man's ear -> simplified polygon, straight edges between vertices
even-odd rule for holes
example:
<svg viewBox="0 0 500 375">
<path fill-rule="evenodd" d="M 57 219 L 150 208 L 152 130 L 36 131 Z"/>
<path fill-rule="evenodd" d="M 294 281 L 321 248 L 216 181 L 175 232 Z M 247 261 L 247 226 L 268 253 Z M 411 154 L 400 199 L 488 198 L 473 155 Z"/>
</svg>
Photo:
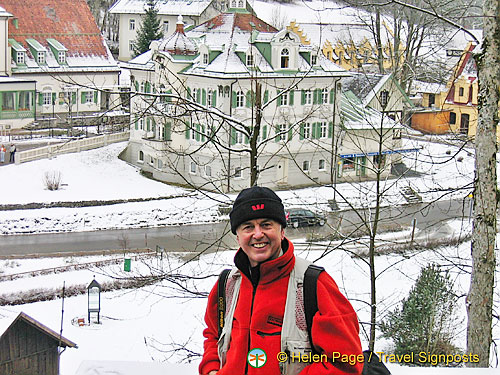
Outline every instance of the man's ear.
<svg viewBox="0 0 500 375">
<path fill-rule="evenodd" d="M 281 239 L 282 241 L 285 237 L 285 230 L 282 226 L 281 231 Z"/>
</svg>

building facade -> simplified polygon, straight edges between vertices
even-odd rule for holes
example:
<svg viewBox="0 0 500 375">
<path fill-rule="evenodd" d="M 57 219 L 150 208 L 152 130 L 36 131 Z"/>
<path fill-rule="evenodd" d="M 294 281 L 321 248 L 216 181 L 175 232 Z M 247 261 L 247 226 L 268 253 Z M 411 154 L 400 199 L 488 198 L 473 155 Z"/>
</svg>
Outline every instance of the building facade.
<svg viewBox="0 0 500 375">
<path fill-rule="evenodd" d="M 3 52 L 6 58 L 5 74 L 13 79 L 36 82 L 36 92 L 24 95 L 23 99 L 25 108 L 29 104 L 29 109 L 34 111 L 35 121 L 41 122 L 46 121 L 53 125 L 70 122 L 76 118 L 120 109 L 118 90 L 119 86 L 119 68 L 102 37 L 85 0 L 61 0 L 56 2 L 48 0 L 0 0 L 0 4 L 11 16 L 2 31 L 1 39 L 5 41 Z M 16 127 L 27 125 L 20 123 Z"/>
<path fill-rule="evenodd" d="M 373 174 L 373 157 L 379 148 L 373 133 L 379 123 L 380 112 L 362 108 L 369 116 L 363 121 L 357 116 L 343 116 L 341 112 L 341 79 L 350 75 L 311 46 L 302 44 L 300 35 L 289 29 L 278 31 L 245 10 L 241 9 L 229 10 L 185 33 L 182 20 L 178 20 L 176 32 L 162 41 L 152 44 L 152 50 L 130 61 L 127 65 L 133 79 L 133 88 L 131 136 L 125 158 L 159 180 L 218 191 L 236 191 L 249 186 L 252 174 L 257 170 L 259 184 L 277 188 L 287 188 L 332 183 L 339 177 L 345 180 L 370 178 Z M 400 129 L 395 122 L 387 118 L 383 140 L 382 151 L 399 150 L 400 137 L 393 137 L 393 132 L 400 134 Z M 384 166 L 385 175 L 390 173 L 391 155 Z M 365 135 L 362 144 L 351 136 L 355 134 Z M 345 108 L 352 108 L 352 101 L 346 101 Z M 372 152 L 367 159 L 365 152 Z"/>
</svg>

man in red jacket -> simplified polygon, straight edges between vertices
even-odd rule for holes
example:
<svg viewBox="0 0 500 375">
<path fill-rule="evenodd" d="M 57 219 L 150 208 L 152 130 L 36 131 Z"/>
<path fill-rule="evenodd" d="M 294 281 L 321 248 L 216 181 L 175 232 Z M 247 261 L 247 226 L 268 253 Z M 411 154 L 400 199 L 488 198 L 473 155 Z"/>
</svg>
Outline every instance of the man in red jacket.
<svg viewBox="0 0 500 375">
<path fill-rule="evenodd" d="M 219 348 L 217 283 L 209 295 L 205 319 L 207 327 L 204 331 L 204 353 L 199 368 L 200 375 L 278 375 L 282 374 L 323 375 L 361 374 L 363 364 L 357 316 L 348 300 L 342 295 L 333 279 L 325 272 L 321 272 L 317 282 L 318 311 L 314 316 L 311 330 L 312 342 L 318 355 L 315 360 L 290 351 L 283 353 L 283 342 L 294 344 L 294 337 L 288 338 L 282 336 L 290 276 L 295 266 L 294 246 L 285 236 L 286 218 L 281 199 L 270 189 L 256 186 L 241 191 L 234 203 L 230 216 L 231 230 L 236 236 L 240 247 L 234 259 L 241 281 L 232 314 L 230 336 L 227 347 Z M 293 356 L 295 361 L 308 362 L 298 369 L 292 370 L 282 364 L 290 361 Z M 307 330 L 304 322 L 294 318 L 292 323 L 302 330 Z M 261 363 L 251 362 L 262 353 L 266 354 L 259 358 Z M 302 308 L 294 303 L 295 310 Z M 267 360 L 262 367 L 263 359 Z"/>
</svg>

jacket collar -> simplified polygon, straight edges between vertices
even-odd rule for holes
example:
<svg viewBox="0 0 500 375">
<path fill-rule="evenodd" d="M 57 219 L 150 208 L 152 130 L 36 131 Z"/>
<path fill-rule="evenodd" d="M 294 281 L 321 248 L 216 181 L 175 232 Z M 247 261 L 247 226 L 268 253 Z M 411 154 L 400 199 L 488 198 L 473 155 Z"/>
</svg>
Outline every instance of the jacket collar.
<svg viewBox="0 0 500 375">
<path fill-rule="evenodd" d="M 237 252 L 234 258 L 235 265 L 252 283 L 255 287 L 258 283 L 263 284 L 270 283 L 278 279 L 289 275 L 295 265 L 294 248 L 293 243 L 285 237 L 282 242 L 281 246 L 282 246 L 283 255 L 275 259 L 264 262 L 255 267 L 251 267 L 247 256 L 241 248 Z"/>
</svg>

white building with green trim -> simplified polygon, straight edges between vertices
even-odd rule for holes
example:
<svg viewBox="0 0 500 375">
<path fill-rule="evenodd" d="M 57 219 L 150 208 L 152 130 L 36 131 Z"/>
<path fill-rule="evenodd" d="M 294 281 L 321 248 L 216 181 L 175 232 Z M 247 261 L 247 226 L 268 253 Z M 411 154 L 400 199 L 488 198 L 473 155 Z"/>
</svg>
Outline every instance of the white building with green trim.
<svg viewBox="0 0 500 375">
<path fill-rule="evenodd" d="M 123 157 L 157 179 L 168 182 L 195 186 L 217 191 L 237 191 L 250 185 L 249 138 L 257 125 L 256 118 L 261 115 L 260 131 L 257 135 L 259 184 L 275 188 L 285 188 L 331 183 L 339 178 L 344 180 L 370 178 L 374 168 L 369 168 L 380 148 L 374 133 L 382 114 L 373 110 L 363 123 L 342 114 L 341 100 L 341 81 L 350 74 L 324 57 L 315 47 L 302 44 L 300 36 L 289 30 L 277 30 L 243 8 L 232 9 L 184 33 L 182 20 L 178 21 L 177 30 L 173 35 L 152 45 L 152 50 L 130 61 L 126 66 L 131 72 L 134 94 L 131 107 L 132 117 L 130 143 Z M 381 149 L 390 157 L 384 157 L 383 174 L 389 175 L 392 156 L 388 151 L 400 149 L 400 127 L 387 117 Z M 261 111 L 256 103 L 256 82 L 261 86 Z M 364 166 L 350 169 L 350 159 L 340 156 L 354 154 L 354 164 Z M 366 110 L 356 105 L 352 111 L 358 113 Z M 347 134 L 361 136 L 362 142 Z M 342 107 L 352 105 L 350 100 Z M 381 158 L 375 158 L 378 166 Z"/>
</svg>

